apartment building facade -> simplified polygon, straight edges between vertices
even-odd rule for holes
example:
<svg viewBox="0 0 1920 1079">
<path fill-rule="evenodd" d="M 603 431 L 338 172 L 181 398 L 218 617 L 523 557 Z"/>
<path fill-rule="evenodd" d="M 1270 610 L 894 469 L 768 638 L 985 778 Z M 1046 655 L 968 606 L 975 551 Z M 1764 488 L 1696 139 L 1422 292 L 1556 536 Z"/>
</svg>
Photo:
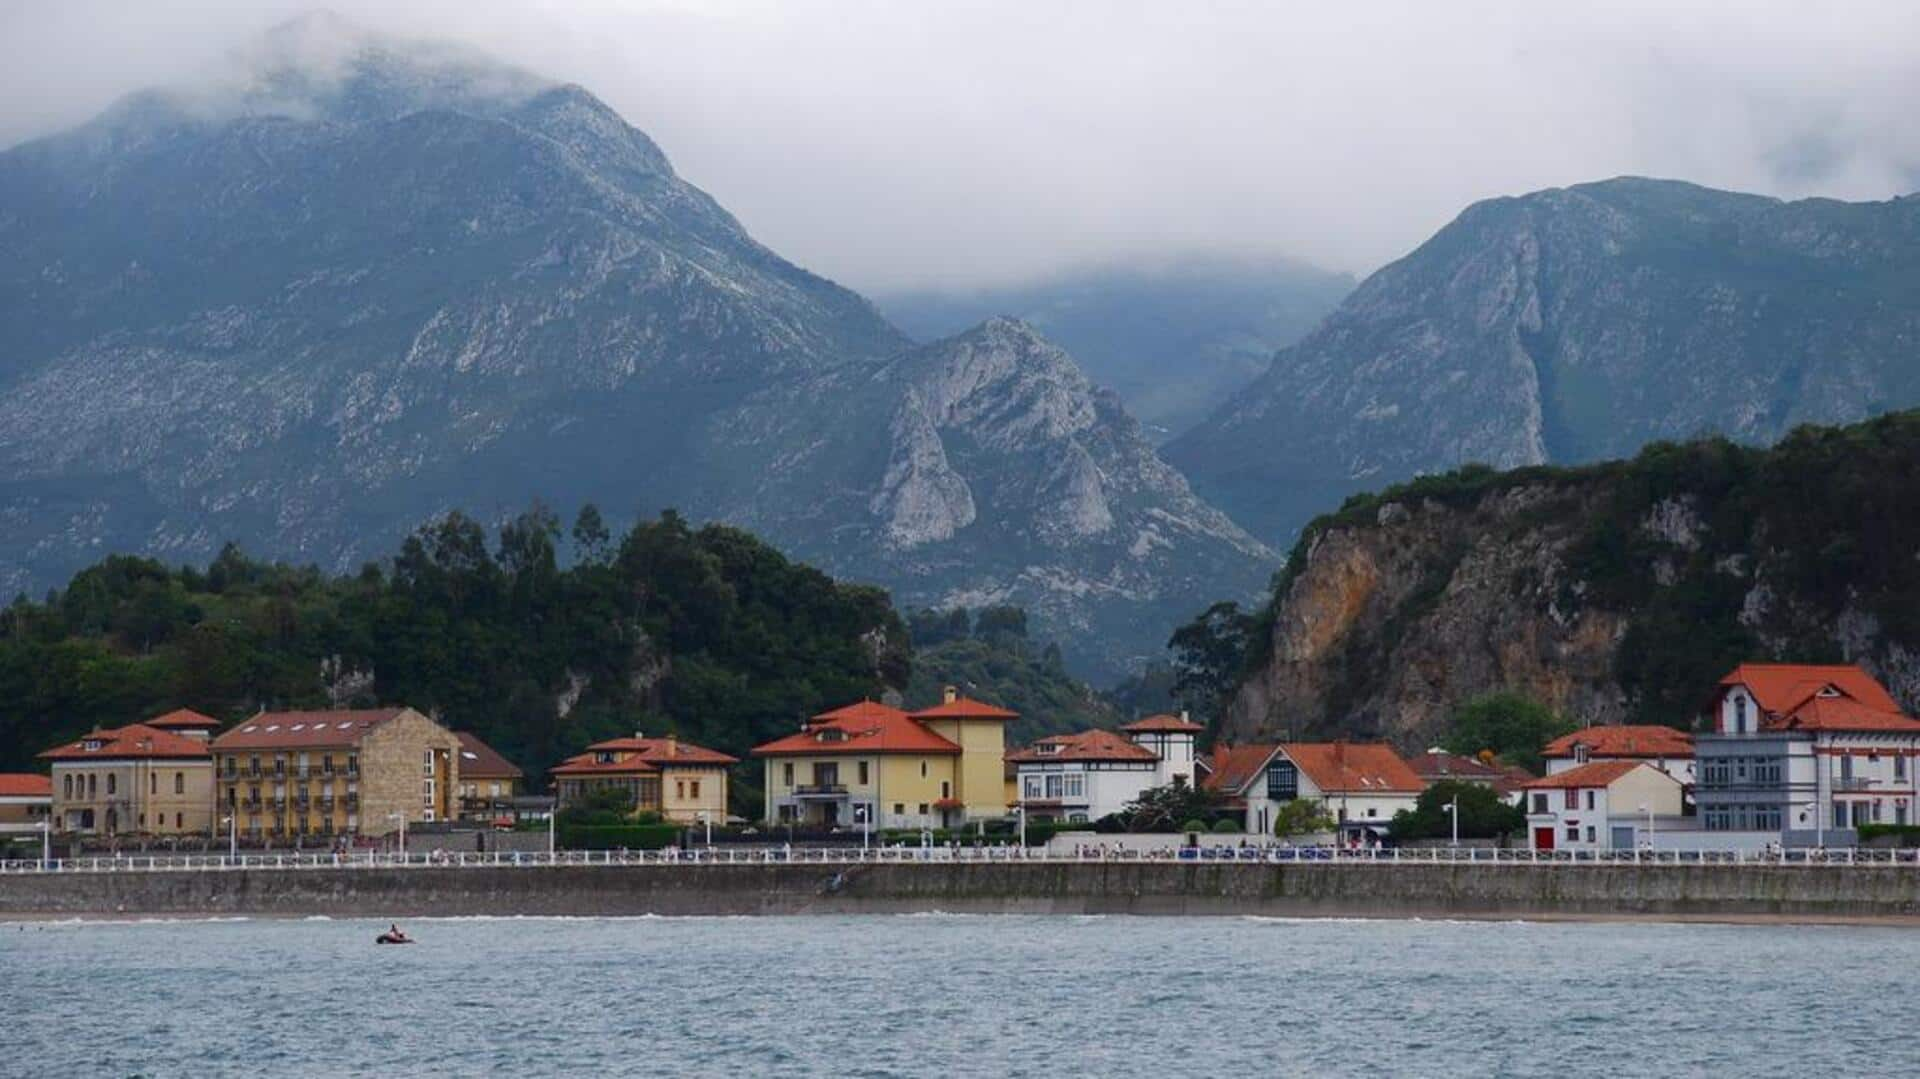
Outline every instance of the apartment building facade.
<svg viewBox="0 0 1920 1079">
<path fill-rule="evenodd" d="M 293 712 L 261 712 L 213 740 L 219 825 L 256 839 L 314 839 L 387 834 L 408 823 L 450 820 L 456 815 L 461 743 L 451 731 L 409 707 L 368 710 Z"/>
</svg>

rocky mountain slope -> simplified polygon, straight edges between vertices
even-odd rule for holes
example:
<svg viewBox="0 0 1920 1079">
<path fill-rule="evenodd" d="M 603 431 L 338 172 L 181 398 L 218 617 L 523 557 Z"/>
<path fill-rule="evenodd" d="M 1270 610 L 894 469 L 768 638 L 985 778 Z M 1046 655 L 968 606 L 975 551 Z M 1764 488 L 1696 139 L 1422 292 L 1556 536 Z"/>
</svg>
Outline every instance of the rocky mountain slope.
<svg viewBox="0 0 1920 1079">
<path fill-rule="evenodd" d="M 675 174 L 661 150 L 588 93 L 437 46 L 372 37 L 332 18 L 308 18 L 277 30 L 250 55 L 239 80 L 204 89 L 136 95 L 80 129 L 0 152 L 0 587 L 42 588 L 108 551 L 203 561 L 231 538 L 255 553 L 345 569 L 382 554 L 417 523 L 456 508 L 496 521 L 540 499 L 564 513 L 592 499 L 622 523 L 664 507 L 753 527 L 833 573 L 893 587 L 904 605 L 993 597 L 1032 609 L 1040 633 L 1076 644 L 1069 656 L 1104 673 L 1159 647 L 1165 628 L 1213 596 L 1254 590 L 1270 553 L 1192 496 L 1109 395 L 1098 394 L 1065 355 L 1011 324 L 917 350 L 864 299 L 761 248 L 716 202 Z"/>
<path fill-rule="evenodd" d="M 1163 441 L 1202 420 L 1231 395 L 1255 381 L 1270 363 L 1273 353 L 1307 333 L 1354 288 L 1352 278 L 1288 260 L 1189 257 L 1155 264 L 1099 266 L 1021 285 L 965 290 L 927 290 L 875 295 L 875 301 L 894 323 L 921 340 L 945 337 L 993 316 L 1016 316 L 1068 351 L 1096 383 L 1114 390 L 1154 442 Z"/>
<path fill-rule="evenodd" d="M 1654 180 L 1620 179 L 1477 203 L 1410 255 L 1372 275 L 1315 332 L 1277 355 L 1265 377 L 1165 451 L 1201 491 L 1262 537 L 1280 538 L 1351 492 L 1475 461 L 1506 468 L 1542 462 L 1577 463 L 1630 454 L 1651 440 L 1717 433 L 1744 442 L 1769 443 L 1798 423 L 1845 422 L 1920 402 L 1920 196 L 1873 204 L 1777 200 Z"/>
<path fill-rule="evenodd" d="M 1502 688 L 1524 692 L 1580 723 L 1639 722 L 1689 724 L 1715 680 L 1742 660 L 1858 661 L 1879 676 L 1908 708 L 1920 707 L 1920 561 L 1915 558 L 1910 508 L 1920 499 L 1920 412 L 1905 411 L 1849 428 L 1802 428 L 1771 450 L 1754 450 L 1722 440 L 1654 445 L 1630 461 L 1577 468 L 1475 469 L 1431 477 L 1362 498 L 1308 525 L 1263 617 L 1258 643 L 1223 727 L 1230 737 L 1384 736 L 1411 750 L 1435 743 L 1455 705 Z"/>
</svg>

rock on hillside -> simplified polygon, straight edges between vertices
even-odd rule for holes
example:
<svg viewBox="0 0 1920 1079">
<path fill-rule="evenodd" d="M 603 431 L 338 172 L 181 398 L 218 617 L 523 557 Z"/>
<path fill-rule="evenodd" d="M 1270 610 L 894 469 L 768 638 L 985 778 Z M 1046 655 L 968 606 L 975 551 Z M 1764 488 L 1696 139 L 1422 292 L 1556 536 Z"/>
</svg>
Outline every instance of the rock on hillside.
<svg viewBox="0 0 1920 1079">
<path fill-rule="evenodd" d="M 1349 493 L 1476 461 L 1503 468 L 1544 462 L 1575 463 L 1630 454 L 1651 440 L 1718 433 L 1743 442 L 1769 443 L 1798 423 L 1848 422 L 1920 400 L 1920 195 L 1871 205 L 1815 200 L 1788 202 L 1670 182 L 1622 179 L 1477 203 L 1410 255 L 1370 276 L 1315 332 L 1277 355 L 1263 379 L 1166 450 L 1200 490 L 1265 539 L 1283 537 Z"/>
<path fill-rule="evenodd" d="M 672 168 L 662 150 L 588 93 L 440 46 L 379 38 L 327 17 L 298 20 L 259 43 L 232 77 L 206 88 L 137 94 L 81 128 L 0 152 L 0 588 L 45 588 L 109 551 L 204 561 L 230 538 L 254 553 L 346 570 L 386 552 L 417 523 L 456 508 L 494 520 L 541 500 L 563 512 L 592 499 L 620 520 L 666 508 L 752 526 L 843 576 L 893 586 L 910 602 L 992 597 L 1032 602 L 1037 631 L 1107 665 L 1158 649 L 1168 627 L 1214 596 L 1250 593 L 1270 553 L 1231 527 L 1143 446 L 1133 423 L 1059 352 L 1002 327 L 959 344 L 917 350 L 863 298 L 778 258 Z"/>
<path fill-rule="evenodd" d="M 1531 695 L 1580 723 L 1646 722 L 1688 725 L 1712 683 L 1741 660 L 1860 661 L 1911 708 L 1920 706 L 1920 573 L 1906 511 L 1920 496 L 1920 411 L 1841 429 L 1807 428 L 1771 450 L 1748 450 L 1723 441 L 1654 446 L 1632 461 L 1573 469 L 1479 470 L 1433 477 L 1354 502 L 1308 527 L 1265 615 L 1265 627 L 1224 728 L 1236 740 L 1267 735 L 1385 737 L 1414 750 L 1438 740 L 1453 707 L 1476 695 L 1508 688 Z"/>
</svg>

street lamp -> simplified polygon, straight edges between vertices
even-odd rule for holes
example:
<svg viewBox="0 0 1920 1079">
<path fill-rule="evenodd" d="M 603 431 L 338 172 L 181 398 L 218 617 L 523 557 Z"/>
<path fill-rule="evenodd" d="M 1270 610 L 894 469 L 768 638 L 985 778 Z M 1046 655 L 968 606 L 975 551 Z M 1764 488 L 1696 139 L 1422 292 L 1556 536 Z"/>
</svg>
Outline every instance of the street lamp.
<svg viewBox="0 0 1920 1079">
<path fill-rule="evenodd" d="M 1650 852 L 1653 848 L 1653 839 L 1655 831 L 1654 813 L 1650 804 L 1642 803 L 1637 808 L 1646 814 L 1647 823 L 1646 846 Z"/>
<path fill-rule="evenodd" d="M 1456 794 L 1446 806 L 1441 807 L 1443 811 L 1447 812 L 1451 820 L 1452 846 L 1456 848 L 1459 846 L 1459 830 L 1458 795 Z"/>
<path fill-rule="evenodd" d="M 711 819 L 710 810 L 699 810 L 699 816 L 704 826 L 705 840 L 705 845 L 710 849 L 712 845 L 711 830 Z"/>
<path fill-rule="evenodd" d="M 51 854 L 50 845 L 52 826 L 52 820 L 50 816 L 41 820 L 40 824 L 43 835 L 43 848 L 42 869 L 48 868 L 51 863 Z"/>
<path fill-rule="evenodd" d="M 395 812 L 387 814 L 387 819 L 399 821 L 399 855 L 403 861 L 407 858 L 406 830 L 407 819 L 404 813 Z"/>
<path fill-rule="evenodd" d="M 1027 819 L 1025 806 L 1023 802 L 1016 805 L 1016 811 L 1018 815 L 1019 827 L 1019 841 L 1021 857 L 1025 857 L 1027 844 Z"/>
<path fill-rule="evenodd" d="M 558 796 L 557 791 L 547 813 L 548 823 L 548 852 L 550 861 L 555 857 L 557 847 L 556 836 L 557 826 Z"/>
<path fill-rule="evenodd" d="M 862 826 L 862 853 L 864 859 L 869 851 L 870 839 L 871 813 L 869 805 L 861 804 L 854 806 L 854 811 Z"/>
<path fill-rule="evenodd" d="M 229 854 L 230 859 L 237 857 L 237 814 L 230 814 L 223 818 L 221 822 L 229 824 L 229 835 L 230 839 Z"/>
</svg>

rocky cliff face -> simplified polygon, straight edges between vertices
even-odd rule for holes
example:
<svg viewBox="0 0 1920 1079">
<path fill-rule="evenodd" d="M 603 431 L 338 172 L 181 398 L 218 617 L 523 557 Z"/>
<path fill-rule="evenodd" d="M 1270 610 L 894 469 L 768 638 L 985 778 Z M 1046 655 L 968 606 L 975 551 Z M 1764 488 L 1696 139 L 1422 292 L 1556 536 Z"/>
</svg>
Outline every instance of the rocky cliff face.
<svg viewBox="0 0 1920 1079">
<path fill-rule="evenodd" d="M 1471 697 L 1504 688 L 1527 693 L 1579 723 L 1689 722 L 1716 680 L 1740 660 L 1860 661 L 1911 707 L 1920 706 L 1920 619 L 1911 615 L 1920 584 L 1910 533 L 1891 508 L 1920 495 L 1920 414 L 1906 412 L 1851 429 L 1806 431 L 1771 451 L 1752 451 L 1717 442 L 1653 449 L 1632 462 L 1574 470 L 1540 469 L 1434 477 L 1356 503 L 1309 526 L 1267 613 L 1270 621 L 1223 727 L 1230 737 L 1385 737 L 1408 749 L 1425 748 L 1445 733 L 1449 712 Z"/>
<path fill-rule="evenodd" d="M 1203 504 L 1140 441 L 1136 426 L 1058 351 L 1009 326 L 918 351 L 862 298 L 778 258 L 671 167 L 663 151 L 585 91 L 429 45 L 380 39 L 322 17 L 277 30 L 228 83 L 196 91 L 142 93 L 78 130 L 0 152 L 0 588 L 44 588 L 109 551 L 202 561 L 231 538 L 256 553 L 347 569 L 392 549 L 398 535 L 451 508 L 494 519 L 541 500 L 564 512 L 591 499 L 619 518 L 666 508 L 751 526 L 842 576 L 891 586 L 904 602 L 1031 600 L 1042 636 L 1114 631 L 1069 651 L 1105 672 L 1160 647 L 1166 627 L 1218 595 L 1250 594 L 1271 555 Z"/>
<path fill-rule="evenodd" d="M 1264 378 L 1166 450 L 1200 490 L 1264 538 L 1282 537 L 1352 492 L 1473 461 L 1506 467 L 1545 462 L 1574 463 L 1630 454 L 1651 440 L 1717 433 L 1756 444 L 1775 440 L 1796 424 L 1843 422 L 1920 402 L 1920 364 L 1913 363 L 1920 332 L 1920 196 L 1875 204 L 1776 200 L 1650 180 L 1622 179 L 1476 204 L 1412 254 L 1373 275 L 1311 335 L 1278 354 Z"/>
</svg>

